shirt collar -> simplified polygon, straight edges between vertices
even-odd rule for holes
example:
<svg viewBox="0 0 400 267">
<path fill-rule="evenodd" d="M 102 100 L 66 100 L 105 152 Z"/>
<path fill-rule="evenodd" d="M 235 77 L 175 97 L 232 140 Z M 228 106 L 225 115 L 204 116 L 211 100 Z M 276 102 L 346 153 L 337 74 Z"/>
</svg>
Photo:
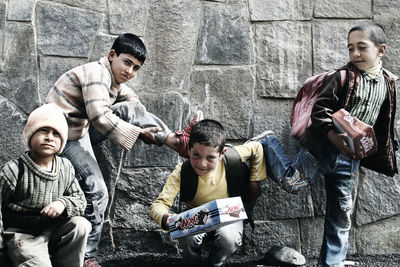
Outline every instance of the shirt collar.
<svg viewBox="0 0 400 267">
<path fill-rule="evenodd" d="M 379 71 L 375 76 L 370 73 L 366 71 L 361 71 L 361 74 L 362 78 L 368 81 L 373 82 L 375 83 L 381 81 L 379 80 L 383 79 L 383 71 L 381 67 Z"/>
</svg>

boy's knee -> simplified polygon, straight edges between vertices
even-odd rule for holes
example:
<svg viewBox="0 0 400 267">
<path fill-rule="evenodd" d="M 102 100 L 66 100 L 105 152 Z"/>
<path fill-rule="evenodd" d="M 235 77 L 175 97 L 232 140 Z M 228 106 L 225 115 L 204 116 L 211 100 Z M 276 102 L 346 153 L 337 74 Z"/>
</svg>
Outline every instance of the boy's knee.
<svg viewBox="0 0 400 267">
<path fill-rule="evenodd" d="M 348 197 L 343 197 L 339 199 L 339 208 L 337 221 L 337 225 L 341 228 L 350 229 L 351 225 L 351 216 L 352 200 L 351 196 L 346 196 Z"/>
<path fill-rule="evenodd" d="M 83 237 L 88 235 L 92 228 L 91 223 L 85 218 L 80 216 L 70 217 L 70 223 L 72 226 L 74 232 L 75 232 L 77 236 L 81 236 Z"/>
<path fill-rule="evenodd" d="M 241 233 L 237 233 L 235 234 L 231 232 L 222 232 L 217 238 L 215 242 L 216 242 L 217 247 L 219 247 L 228 253 L 232 253 L 236 251 L 238 247 L 242 246 L 242 235 Z"/>
<path fill-rule="evenodd" d="M 85 164 L 75 169 L 78 175 L 79 183 L 85 195 L 88 200 L 94 199 L 100 201 L 108 200 L 108 191 L 101 173 L 97 174 L 93 172 L 89 165 L 90 164 Z"/>
</svg>

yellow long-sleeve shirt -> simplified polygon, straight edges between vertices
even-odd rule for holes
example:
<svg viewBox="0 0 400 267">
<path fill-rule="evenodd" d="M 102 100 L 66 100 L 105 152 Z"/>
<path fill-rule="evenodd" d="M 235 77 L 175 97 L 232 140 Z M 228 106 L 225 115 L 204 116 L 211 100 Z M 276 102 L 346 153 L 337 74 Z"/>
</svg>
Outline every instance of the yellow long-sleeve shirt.
<svg viewBox="0 0 400 267">
<path fill-rule="evenodd" d="M 223 159 L 221 159 L 214 170 L 203 176 L 198 176 L 198 184 L 197 191 L 193 199 L 187 203 L 187 207 L 190 208 L 196 207 L 216 199 L 225 198 L 229 197 L 228 193 L 225 167 Z M 161 226 L 163 215 L 169 212 L 169 210 L 173 203 L 176 196 L 180 192 L 181 170 L 182 164 L 178 164 L 168 178 L 161 192 L 158 197 L 152 204 L 150 208 L 150 216 Z M 266 179 L 267 175 L 262 145 L 258 142 L 250 142 L 246 144 L 235 146 L 234 149 L 238 152 L 241 157 L 243 162 L 250 160 L 251 169 L 250 170 L 250 181 L 260 181 Z"/>
</svg>

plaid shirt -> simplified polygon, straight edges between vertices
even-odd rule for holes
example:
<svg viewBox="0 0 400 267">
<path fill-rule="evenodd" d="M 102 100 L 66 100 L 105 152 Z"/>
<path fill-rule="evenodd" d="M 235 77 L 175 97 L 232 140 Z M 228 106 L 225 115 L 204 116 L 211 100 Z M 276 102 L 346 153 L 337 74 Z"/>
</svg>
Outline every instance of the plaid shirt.
<svg viewBox="0 0 400 267">
<path fill-rule="evenodd" d="M 61 76 L 50 90 L 47 96 L 46 102 L 55 104 L 62 109 L 67 120 L 69 128 L 68 135 L 68 140 L 76 140 L 81 138 L 87 133 L 90 123 L 100 132 L 108 138 L 120 145 L 126 150 L 130 149 L 136 141 L 140 133 L 140 128 L 124 121 L 114 114 L 109 107 L 116 102 L 127 101 L 132 101 L 139 102 L 137 95 L 128 87 L 123 84 L 118 85 L 115 81 L 107 57 L 103 57 L 98 61 L 85 64 L 72 69 Z"/>
<path fill-rule="evenodd" d="M 381 70 L 379 74 L 375 78 L 371 78 L 367 73 L 363 72 L 360 73 L 360 80 L 358 88 L 352 100 L 350 105 L 351 107 L 349 112 L 360 120 L 369 125 L 374 125 L 379 114 L 381 107 L 387 96 L 387 90 L 385 81 Z"/>
</svg>

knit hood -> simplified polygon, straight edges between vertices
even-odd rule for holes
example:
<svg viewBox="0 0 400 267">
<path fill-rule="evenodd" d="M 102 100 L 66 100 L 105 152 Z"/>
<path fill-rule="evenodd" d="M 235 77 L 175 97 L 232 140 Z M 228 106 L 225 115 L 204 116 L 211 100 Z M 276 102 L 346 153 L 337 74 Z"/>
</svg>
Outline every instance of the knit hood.
<svg viewBox="0 0 400 267">
<path fill-rule="evenodd" d="M 41 128 L 45 127 L 49 127 L 55 129 L 60 134 L 61 138 L 61 144 L 60 149 L 57 154 L 60 154 L 64 148 L 68 138 L 68 125 L 62 110 L 53 104 L 45 104 L 36 109 L 32 111 L 28 118 L 26 125 L 23 131 L 23 135 L 26 145 L 31 149 L 30 142 L 31 138 L 34 133 Z"/>
</svg>

